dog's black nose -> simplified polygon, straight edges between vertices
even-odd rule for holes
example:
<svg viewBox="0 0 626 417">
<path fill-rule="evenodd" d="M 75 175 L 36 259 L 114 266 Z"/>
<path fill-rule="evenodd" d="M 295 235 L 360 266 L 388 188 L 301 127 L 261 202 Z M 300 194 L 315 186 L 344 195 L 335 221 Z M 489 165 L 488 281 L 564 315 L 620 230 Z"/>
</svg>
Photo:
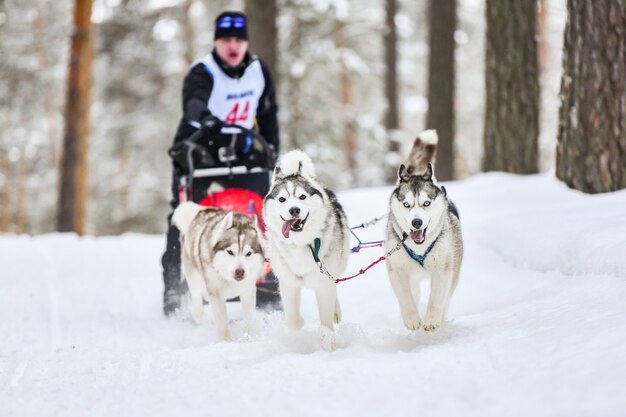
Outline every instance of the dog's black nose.
<svg viewBox="0 0 626 417">
<path fill-rule="evenodd" d="M 245 272 L 244 269 L 240 268 L 239 268 L 235 270 L 235 280 L 239 281 L 243 279 L 244 277 Z"/>
<path fill-rule="evenodd" d="M 290 215 L 293 217 L 295 217 L 299 215 L 300 211 L 301 210 L 297 207 L 291 207 L 289 210 Z"/>
<path fill-rule="evenodd" d="M 413 219 L 411 223 L 414 229 L 420 229 L 423 223 L 424 222 L 420 219 L 416 218 L 417 219 Z"/>
</svg>

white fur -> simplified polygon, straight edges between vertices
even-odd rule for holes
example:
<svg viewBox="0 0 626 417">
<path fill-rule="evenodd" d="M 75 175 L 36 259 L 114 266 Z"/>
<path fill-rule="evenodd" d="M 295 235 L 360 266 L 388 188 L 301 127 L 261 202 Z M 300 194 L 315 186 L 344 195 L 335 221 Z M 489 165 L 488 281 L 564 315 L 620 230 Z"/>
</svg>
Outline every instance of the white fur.
<svg viewBox="0 0 626 417">
<path fill-rule="evenodd" d="M 434 200 L 430 200 L 425 192 L 414 190 L 406 193 L 404 200 L 400 201 L 393 195 L 390 200 L 390 212 L 384 248 L 388 251 L 399 243 L 403 233 L 410 235 L 413 219 L 419 219 L 423 222 L 420 229 L 425 230 L 425 240 L 418 244 L 409 237 L 404 243 L 417 254 L 424 256 L 431 244 L 436 240 L 431 252 L 427 255 L 423 266 L 411 257 L 403 247 L 387 258 L 386 264 L 391 285 L 398 300 L 403 321 L 407 329 L 412 330 L 424 329 L 429 332 L 437 331 L 441 327 L 451 297 L 458 281 L 463 252 L 463 248 L 460 224 L 457 217 L 450 213 L 446 196 L 441 192 Z M 420 302 L 420 284 L 421 280 L 430 280 L 431 286 L 426 314 L 424 322 L 419 312 Z M 425 201 L 429 202 L 429 206 L 424 206 Z M 404 203 L 410 206 L 405 208 Z"/>
<path fill-rule="evenodd" d="M 290 151 L 281 160 L 282 177 L 298 172 L 298 164 L 302 163 L 301 173 L 306 177 L 310 185 L 323 195 L 308 195 L 299 187 L 295 187 L 293 183 L 287 183 L 284 189 L 274 198 L 266 198 L 264 205 L 264 219 L 268 229 L 267 233 L 269 252 L 273 269 L 279 281 L 285 316 L 288 327 L 299 330 L 304 324 L 300 309 L 302 287 L 311 288 L 315 292 L 321 325 L 333 330 L 333 323 L 338 323 L 341 319 L 341 309 L 337 299 L 336 282 L 321 272 L 312 255 L 310 247 L 316 238 L 320 238 L 321 244 L 319 255 L 322 262 L 333 277 L 339 277 L 345 269 L 349 252 L 348 232 L 344 215 L 343 231 L 337 222 L 327 192 L 311 177 L 316 173 L 309 157 L 301 151 Z M 290 218 L 289 209 L 297 206 L 303 218 L 309 216 L 301 232 L 290 232 L 289 237 L 285 237 L 282 232 L 284 220 Z M 280 202 L 281 197 L 286 201 Z"/>
<path fill-rule="evenodd" d="M 437 145 L 438 143 L 438 135 L 436 131 L 437 130 L 432 129 L 430 130 L 426 130 L 418 134 L 419 139 L 425 144 L 430 145 Z"/>
<path fill-rule="evenodd" d="M 284 175 L 295 174 L 298 170 L 300 164 L 302 164 L 301 175 L 311 178 L 316 178 L 314 165 L 309 156 L 304 152 L 300 150 L 292 150 L 282 156 L 278 164 Z"/>
<path fill-rule="evenodd" d="M 207 208 L 191 202 L 185 202 L 177 207 L 172 219 L 186 238 L 181 251 L 182 275 L 188 284 L 191 297 L 192 316 L 197 323 L 202 323 L 204 319 L 203 300 L 207 300 L 212 310 L 213 321 L 216 326 L 219 340 L 226 341 L 231 339 L 226 308 L 226 300 L 236 297 L 240 297 L 243 315 L 248 328 L 252 328 L 256 320 L 256 281 L 264 273 L 264 253 L 253 252 L 250 246 L 241 244 L 244 240 L 241 234 L 238 241 L 231 242 L 226 251 L 213 252 L 212 248 L 217 242 L 226 240 L 224 233 L 233 223 L 234 213 L 230 212 L 214 225 L 206 236 L 201 236 L 202 222 L 194 221 L 199 212 Z M 238 270 L 242 270 L 244 278 L 240 281 L 234 280 Z M 255 226 L 259 240 L 262 235 Z"/>
<path fill-rule="evenodd" d="M 172 222 L 179 230 L 184 236 L 189 229 L 189 227 L 193 220 L 199 212 L 205 208 L 191 201 L 187 201 L 180 204 L 176 209 L 172 217 Z"/>
</svg>

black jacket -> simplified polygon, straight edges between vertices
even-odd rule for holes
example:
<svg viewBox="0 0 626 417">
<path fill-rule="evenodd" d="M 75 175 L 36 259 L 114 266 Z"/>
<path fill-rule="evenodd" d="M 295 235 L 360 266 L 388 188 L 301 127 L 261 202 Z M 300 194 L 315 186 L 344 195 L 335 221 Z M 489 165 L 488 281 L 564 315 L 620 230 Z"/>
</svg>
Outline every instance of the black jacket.
<svg viewBox="0 0 626 417">
<path fill-rule="evenodd" d="M 188 121 L 198 122 L 210 114 L 207 105 L 213 86 L 213 80 L 202 63 L 198 63 L 190 69 L 184 80 L 182 95 L 183 116 L 180 122 L 175 141 L 183 140 L 197 130 L 191 126 Z M 280 143 L 279 136 L 279 128 L 277 116 L 278 107 L 276 102 L 275 89 L 271 75 L 266 65 L 255 56 L 247 53 L 239 66 L 235 68 L 229 67 L 218 57 L 214 50 L 212 54 L 215 60 L 224 72 L 231 78 L 240 78 L 248 66 L 255 60 L 259 60 L 265 81 L 265 87 L 260 98 L 256 116 L 259 132 L 267 142 L 273 145 L 278 153 Z"/>
</svg>

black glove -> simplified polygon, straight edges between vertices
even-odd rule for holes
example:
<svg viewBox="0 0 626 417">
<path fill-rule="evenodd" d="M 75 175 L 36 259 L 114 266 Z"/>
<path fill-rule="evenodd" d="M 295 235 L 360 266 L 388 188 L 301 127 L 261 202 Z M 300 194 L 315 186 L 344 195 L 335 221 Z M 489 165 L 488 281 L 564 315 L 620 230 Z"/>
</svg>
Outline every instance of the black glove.
<svg viewBox="0 0 626 417">
<path fill-rule="evenodd" d="M 221 120 L 213 115 L 209 115 L 204 117 L 201 122 L 203 131 L 207 133 L 207 134 L 211 136 L 219 134 L 224 124 Z"/>
<path fill-rule="evenodd" d="M 199 144 L 192 140 L 187 139 L 176 143 L 168 150 L 168 154 L 172 158 L 175 167 L 179 172 L 187 174 L 195 167 L 197 168 L 199 165 L 206 166 L 213 166 L 215 163 L 214 159 L 203 145 Z"/>
</svg>

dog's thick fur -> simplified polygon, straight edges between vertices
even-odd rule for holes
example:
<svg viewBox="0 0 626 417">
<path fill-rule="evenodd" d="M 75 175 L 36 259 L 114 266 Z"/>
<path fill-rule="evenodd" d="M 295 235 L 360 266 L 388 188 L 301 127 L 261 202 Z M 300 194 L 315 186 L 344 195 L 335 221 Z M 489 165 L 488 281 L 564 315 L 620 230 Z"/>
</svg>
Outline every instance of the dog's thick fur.
<svg viewBox="0 0 626 417">
<path fill-rule="evenodd" d="M 271 188 L 264 201 L 263 216 L 266 223 L 270 257 L 273 269 L 279 281 L 280 289 L 287 325 L 294 330 L 303 327 L 303 320 L 300 311 L 301 287 L 305 286 L 314 290 L 318 304 L 320 323 L 329 329 L 333 329 L 333 322 L 338 323 L 341 318 L 341 310 L 337 298 L 336 283 L 321 272 L 313 257 L 311 248 L 314 244 L 315 239 L 320 239 L 319 259 L 333 277 L 339 277 L 346 267 L 349 251 L 349 240 L 346 216 L 334 193 L 320 185 L 316 178 L 314 166 L 311 160 L 303 151 L 290 151 L 283 156 L 274 172 Z"/>
<path fill-rule="evenodd" d="M 406 236 L 405 245 L 387 259 L 386 263 L 391 284 L 399 303 L 402 318 L 406 327 L 411 330 L 423 329 L 427 331 L 435 331 L 441 327 L 447 307 L 458 281 L 463 253 L 462 237 L 458 213 L 453 203 L 448 200 L 445 188 L 436 184 L 431 163 L 436 155 L 437 137 L 435 131 L 426 131 L 419 135 L 415 142 L 406 165 L 402 164 L 399 169 L 397 185 L 390 198 L 390 213 L 387 226 L 385 246 L 387 250 L 396 246 Z M 431 288 L 424 322 L 419 314 L 420 298 L 420 280 L 430 279 Z M 415 259 L 426 255 L 422 265 Z"/>
<path fill-rule="evenodd" d="M 192 202 L 184 202 L 174 212 L 172 221 L 179 229 L 184 237 L 181 259 L 182 273 L 188 284 L 192 303 L 192 315 L 197 324 L 204 320 L 203 299 L 208 301 L 212 309 L 213 318 L 220 340 L 226 341 L 231 339 L 226 310 L 226 300 L 239 296 L 241 301 L 244 318 L 249 326 L 254 321 L 256 297 L 256 281 L 264 273 L 264 256 L 261 242 L 262 236 L 255 220 L 243 214 L 210 207 L 204 207 Z"/>
</svg>

